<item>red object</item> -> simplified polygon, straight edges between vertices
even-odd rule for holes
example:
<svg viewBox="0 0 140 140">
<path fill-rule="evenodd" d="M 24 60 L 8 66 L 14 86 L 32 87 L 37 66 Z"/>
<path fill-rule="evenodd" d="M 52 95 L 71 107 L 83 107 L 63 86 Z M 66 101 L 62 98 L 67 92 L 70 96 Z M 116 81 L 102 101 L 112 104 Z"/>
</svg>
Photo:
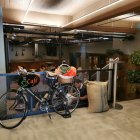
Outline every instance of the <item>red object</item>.
<svg viewBox="0 0 140 140">
<path fill-rule="evenodd" d="M 68 71 L 66 71 L 68 72 L 62 75 L 66 76 L 76 76 L 76 68 L 71 66 L 71 69 Z"/>
</svg>

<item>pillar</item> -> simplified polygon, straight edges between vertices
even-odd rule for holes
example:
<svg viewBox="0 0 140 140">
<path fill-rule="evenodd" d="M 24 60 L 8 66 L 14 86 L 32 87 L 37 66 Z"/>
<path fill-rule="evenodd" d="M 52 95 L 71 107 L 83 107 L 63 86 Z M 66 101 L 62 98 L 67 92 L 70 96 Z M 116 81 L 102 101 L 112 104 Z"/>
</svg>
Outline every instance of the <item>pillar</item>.
<svg viewBox="0 0 140 140">
<path fill-rule="evenodd" d="M 2 15 L 2 9 L 0 6 L 0 74 L 3 74 L 6 73 L 6 68 L 5 59 L 5 55 L 4 40 L 3 28 Z M 7 90 L 6 80 L 6 76 L 2 76 L 0 75 L 0 96 L 6 92 Z M 3 103 L 1 104 L 0 105 L 2 109 L 0 113 L 4 111 L 6 111 L 6 104 Z"/>
<path fill-rule="evenodd" d="M 86 44 L 81 44 L 81 51 L 80 49 L 81 55 L 81 65 L 82 69 L 86 69 Z"/>
<path fill-rule="evenodd" d="M 0 73 L 6 73 L 6 69 L 5 58 L 5 54 L 4 41 L 3 27 L 2 16 L 2 9 L 0 6 Z"/>
<path fill-rule="evenodd" d="M 38 57 L 39 53 L 38 52 L 38 45 L 39 44 L 35 43 L 35 57 Z"/>
</svg>

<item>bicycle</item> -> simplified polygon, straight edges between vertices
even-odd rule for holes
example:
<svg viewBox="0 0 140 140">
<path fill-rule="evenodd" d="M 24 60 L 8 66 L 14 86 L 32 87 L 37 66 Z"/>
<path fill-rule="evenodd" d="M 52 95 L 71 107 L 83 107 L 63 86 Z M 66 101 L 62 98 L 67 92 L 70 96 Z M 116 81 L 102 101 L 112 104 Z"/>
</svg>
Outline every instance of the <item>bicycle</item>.
<svg viewBox="0 0 140 140">
<path fill-rule="evenodd" d="M 64 117 L 71 117 L 71 113 L 75 110 L 78 104 L 80 96 L 79 92 L 74 86 L 72 83 L 64 84 L 60 84 L 58 81 L 58 76 L 49 76 L 49 74 L 46 78 L 49 82 L 49 91 L 47 94 L 47 98 L 41 97 L 39 98 L 30 88 L 38 84 L 40 80 L 40 78 L 37 74 L 33 73 L 28 73 L 30 72 L 20 70 L 19 73 L 19 78 L 18 83 L 20 87 L 16 90 L 18 91 L 13 90 L 6 93 L 0 96 L 0 124 L 3 128 L 10 129 L 14 128 L 20 125 L 26 118 L 28 114 L 28 100 L 27 96 L 30 95 L 37 100 L 39 104 L 38 105 L 40 110 L 48 114 L 49 110 L 51 109 L 58 114 Z"/>
</svg>

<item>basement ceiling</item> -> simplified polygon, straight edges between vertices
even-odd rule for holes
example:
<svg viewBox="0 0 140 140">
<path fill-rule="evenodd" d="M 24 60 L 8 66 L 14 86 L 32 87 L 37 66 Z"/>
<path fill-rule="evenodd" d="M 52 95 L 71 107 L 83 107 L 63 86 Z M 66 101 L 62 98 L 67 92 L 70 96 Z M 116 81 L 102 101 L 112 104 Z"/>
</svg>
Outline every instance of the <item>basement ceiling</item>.
<svg viewBox="0 0 140 140">
<path fill-rule="evenodd" d="M 0 4 L 3 9 L 3 20 L 5 27 L 9 26 L 15 28 L 13 27 L 21 25 L 24 29 L 19 30 L 25 30 L 18 33 L 18 29 L 14 29 L 5 32 L 12 37 L 15 30 L 16 36 L 26 36 L 33 37 L 35 41 L 36 39 L 49 38 L 59 38 L 63 33 L 67 33 L 68 35 L 61 36 L 61 38 L 75 39 L 74 42 L 80 37 L 84 37 L 84 39 L 87 39 L 99 36 L 101 38 L 106 33 L 108 37 L 108 32 L 111 32 L 113 34 L 109 34 L 109 37 L 116 37 L 116 33 L 134 34 L 138 28 L 140 24 L 140 16 L 139 18 L 140 12 L 140 0 L 0 0 Z M 40 32 L 47 33 L 40 36 L 40 33 L 38 36 L 34 34 L 28 34 L 30 31 L 36 33 Z M 98 33 L 94 33 L 93 32 L 98 31 Z M 52 33 L 51 36 L 47 34 Z M 72 35 L 68 32 L 71 31 Z M 115 36 L 113 35 L 115 31 Z M 91 32 L 92 32 L 92 36 L 91 37 Z M 82 31 L 86 31 L 86 33 Z"/>
</svg>

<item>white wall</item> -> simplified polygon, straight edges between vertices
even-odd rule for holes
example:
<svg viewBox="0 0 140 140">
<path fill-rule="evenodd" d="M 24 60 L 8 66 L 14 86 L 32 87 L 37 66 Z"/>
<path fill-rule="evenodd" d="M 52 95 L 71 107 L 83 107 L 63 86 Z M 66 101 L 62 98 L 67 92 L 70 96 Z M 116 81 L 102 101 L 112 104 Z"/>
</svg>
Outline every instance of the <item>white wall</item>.
<svg viewBox="0 0 140 140">
<path fill-rule="evenodd" d="M 135 35 L 135 39 L 130 41 L 129 40 L 125 40 L 123 41 L 120 39 L 113 39 L 113 48 L 115 49 L 119 49 L 125 53 L 126 54 L 130 55 L 133 51 L 140 50 L 140 30 L 137 30 L 136 34 Z"/>
</svg>

